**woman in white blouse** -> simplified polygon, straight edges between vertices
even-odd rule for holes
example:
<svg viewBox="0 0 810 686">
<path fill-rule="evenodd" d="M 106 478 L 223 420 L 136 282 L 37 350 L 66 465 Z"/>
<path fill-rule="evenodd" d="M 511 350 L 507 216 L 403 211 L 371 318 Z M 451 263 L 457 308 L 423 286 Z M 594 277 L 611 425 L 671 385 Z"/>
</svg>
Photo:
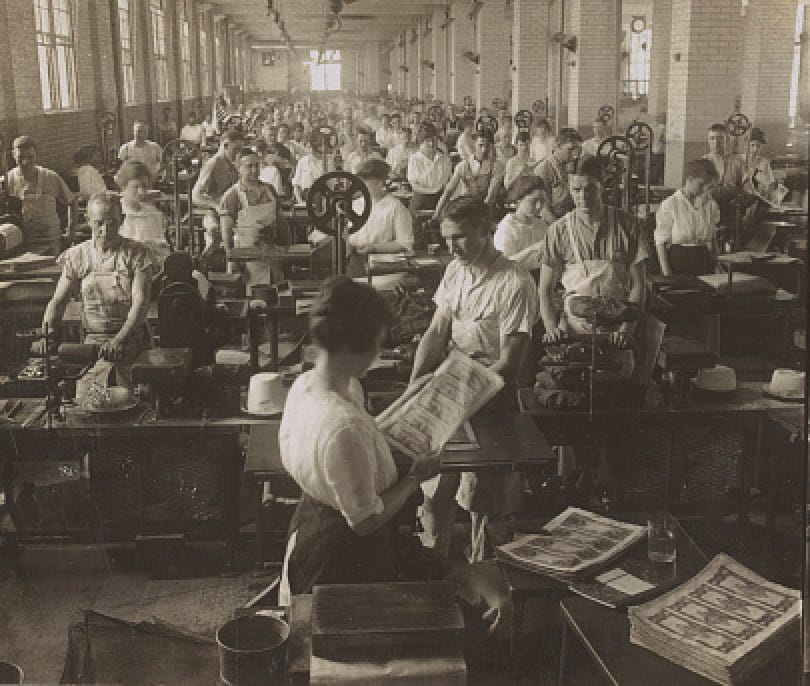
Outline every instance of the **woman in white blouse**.
<svg viewBox="0 0 810 686">
<path fill-rule="evenodd" d="M 156 273 L 162 270 L 164 260 L 170 254 L 171 249 L 167 239 L 167 221 L 165 215 L 146 199 L 151 195 L 150 186 L 151 180 L 149 168 L 145 164 L 135 161 L 128 161 L 123 163 L 115 177 L 115 182 L 121 190 L 121 202 L 124 218 L 119 232 L 121 236 L 143 243 L 148 249 Z"/>
<path fill-rule="evenodd" d="M 548 192 L 545 182 L 535 175 L 520 176 L 515 183 L 510 197 L 516 202 L 516 211 L 506 215 L 499 223 L 493 239 L 494 246 L 510 259 L 519 263 L 528 270 L 541 269 L 545 238 L 548 227 L 555 219 L 550 210 Z"/>
<path fill-rule="evenodd" d="M 437 132 L 434 126 L 428 123 L 423 123 L 418 128 L 416 141 L 419 148 L 409 158 L 407 169 L 407 178 L 413 191 L 410 208 L 415 217 L 420 210 L 435 209 L 445 187 L 451 177 L 452 171 L 452 164 L 450 158 L 439 151 L 437 144 Z"/>
<path fill-rule="evenodd" d="M 702 158 L 688 162 L 686 168 L 684 186 L 663 202 L 656 213 L 656 226 L 654 237 L 662 273 L 667 276 L 676 273 L 707 273 L 707 264 L 716 253 L 716 236 L 720 215 L 719 206 L 709 193 L 718 181 L 718 174 L 713 162 Z"/>
<path fill-rule="evenodd" d="M 364 407 L 360 379 L 376 357 L 394 314 L 382 296 L 369 286 L 353 282 L 349 277 L 339 276 L 325 281 L 310 314 L 310 333 L 318 349 L 314 368 L 300 376 L 289 391 L 279 435 L 282 464 L 301 488 L 303 494 L 292 521 L 283 571 L 280 602 L 289 601 L 289 594 L 309 593 L 315 584 L 395 581 L 407 560 L 402 559 L 406 546 L 398 539 L 393 519 L 420 488 L 421 483 L 439 473 L 439 459 L 436 454 L 415 460 L 405 475 L 400 476 L 386 439 Z"/>
</svg>

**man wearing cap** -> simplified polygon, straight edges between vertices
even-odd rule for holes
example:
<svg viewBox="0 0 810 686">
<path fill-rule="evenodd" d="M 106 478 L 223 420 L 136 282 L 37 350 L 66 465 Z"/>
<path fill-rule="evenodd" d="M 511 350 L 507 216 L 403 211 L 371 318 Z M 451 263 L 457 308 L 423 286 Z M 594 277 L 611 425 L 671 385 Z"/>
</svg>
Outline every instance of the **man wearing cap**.
<svg viewBox="0 0 810 686">
<path fill-rule="evenodd" d="M 58 207 L 67 208 L 68 234 L 72 233 L 77 215 L 77 199 L 57 173 L 36 164 L 37 160 L 37 145 L 31 136 L 20 136 L 14 140 L 12 147 L 12 155 L 17 165 L 7 173 L 7 187 L 10 195 L 20 199 L 22 206 L 22 233 L 28 250 L 44 255 L 57 256 L 61 251 L 60 235 L 61 231 L 61 223 Z"/>
<path fill-rule="evenodd" d="M 350 275 L 361 276 L 365 273 L 365 256 L 371 253 L 411 253 L 414 243 L 413 220 L 410 213 L 400 201 L 386 191 L 385 185 L 390 169 L 384 161 L 377 159 L 371 159 L 363 164 L 356 173 L 365 183 L 371 196 L 371 211 L 367 221 L 361 229 L 347 237 L 347 249 L 350 256 L 349 265 Z M 389 287 L 401 281 L 404 274 L 397 274 L 392 278 L 374 278 L 373 285 L 378 288 Z M 356 211 L 363 211 L 362 205 Z"/>
<path fill-rule="evenodd" d="M 569 189 L 568 177 L 569 171 L 577 162 L 581 154 L 582 138 L 576 130 L 569 128 L 562 128 L 556 139 L 556 147 L 546 159 L 540 163 L 535 173 L 544 181 L 550 193 L 550 204 L 552 213 L 558 218 L 563 216 L 574 208 L 575 204 Z"/>
</svg>

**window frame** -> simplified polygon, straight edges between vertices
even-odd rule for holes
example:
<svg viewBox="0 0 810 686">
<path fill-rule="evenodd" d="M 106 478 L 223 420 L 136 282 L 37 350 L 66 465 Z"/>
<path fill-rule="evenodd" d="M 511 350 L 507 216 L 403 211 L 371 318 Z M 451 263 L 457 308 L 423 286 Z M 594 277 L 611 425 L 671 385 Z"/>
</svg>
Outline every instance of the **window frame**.
<svg viewBox="0 0 810 686">
<path fill-rule="evenodd" d="M 191 23 L 190 4 L 189 0 L 180 0 L 178 9 L 179 15 L 178 38 L 180 42 L 180 72 L 182 80 L 181 91 L 183 100 L 189 100 L 195 98 L 195 89 L 193 68 L 191 34 Z"/>
<path fill-rule="evenodd" d="M 77 8 L 75 0 L 33 0 L 35 19 L 35 42 L 39 67 L 41 104 L 44 114 L 52 114 L 81 110 L 81 99 L 79 85 L 78 60 L 76 45 Z M 69 24 L 67 33 L 57 34 L 55 3 L 59 3 L 58 13 L 66 15 Z M 67 95 L 68 105 L 63 104 L 64 96 L 63 89 L 66 85 L 68 91 Z M 42 21 L 47 16 L 47 27 L 43 30 Z M 46 101 L 46 86 L 49 93 Z"/>
<path fill-rule="evenodd" d="M 198 42 L 199 54 L 199 65 L 201 96 L 203 97 L 211 95 L 211 75 L 209 72 L 209 30 L 208 18 L 205 11 L 198 12 L 199 32 Z"/>
<path fill-rule="evenodd" d="M 166 26 L 167 20 L 165 9 L 164 0 L 149 0 L 150 26 L 152 51 L 154 56 L 153 65 L 153 74 L 154 78 L 153 89 L 156 102 L 166 102 L 172 100 L 171 96 L 169 79 L 168 46 Z"/>
<path fill-rule="evenodd" d="M 133 16 L 137 17 L 137 8 L 132 7 L 137 0 L 117 0 L 122 75 L 122 80 L 124 103 L 127 105 L 136 103 L 135 67 L 136 43 L 137 36 L 134 31 Z M 122 18 L 124 13 L 126 14 L 126 27 Z M 125 47 L 125 39 L 129 47 Z"/>
</svg>

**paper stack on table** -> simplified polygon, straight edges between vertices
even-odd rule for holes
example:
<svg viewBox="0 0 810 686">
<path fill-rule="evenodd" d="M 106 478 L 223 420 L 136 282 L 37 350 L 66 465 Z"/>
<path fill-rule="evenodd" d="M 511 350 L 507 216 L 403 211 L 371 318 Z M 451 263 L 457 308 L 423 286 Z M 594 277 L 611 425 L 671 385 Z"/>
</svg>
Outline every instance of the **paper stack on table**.
<svg viewBox="0 0 810 686">
<path fill-rule="evenodd" d="M 630 641 L 720 684 L 740 683 L 755 672 L 788 646 L 792 635 L 798 637 L 801 602 L 800 592 L 769 582 L 728 556 L 720 553 L 692 580 L 656 599 L 628 610 L 631 625 Z"/>
<path fill-rule="evenodd" d="M 645 537 L 646 527 L 618 521 L 577 508 L 569 507 L 544 527 L 545 533 L 525 535 L 508 544 L 496 547 L 495 553 L 498 559 L 522 568 L 547 575 L 560 580 L 569 581 L 616 558 L 633 545 Z"/>
</svg>

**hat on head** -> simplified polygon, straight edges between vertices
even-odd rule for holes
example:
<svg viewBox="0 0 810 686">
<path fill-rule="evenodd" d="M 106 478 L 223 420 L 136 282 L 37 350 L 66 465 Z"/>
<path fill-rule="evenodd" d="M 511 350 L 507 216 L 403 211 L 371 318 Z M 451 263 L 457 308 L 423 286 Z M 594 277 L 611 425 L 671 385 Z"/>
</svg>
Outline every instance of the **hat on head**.
<svg viewBox="0 0 810 686">
<path fill-rule="evenodd" d="M 758 142 L 766 145 L 766 139 L 763 129 L 756 127 L 752 127 L 750 137 L 750 142 Z"/>
</svg>

